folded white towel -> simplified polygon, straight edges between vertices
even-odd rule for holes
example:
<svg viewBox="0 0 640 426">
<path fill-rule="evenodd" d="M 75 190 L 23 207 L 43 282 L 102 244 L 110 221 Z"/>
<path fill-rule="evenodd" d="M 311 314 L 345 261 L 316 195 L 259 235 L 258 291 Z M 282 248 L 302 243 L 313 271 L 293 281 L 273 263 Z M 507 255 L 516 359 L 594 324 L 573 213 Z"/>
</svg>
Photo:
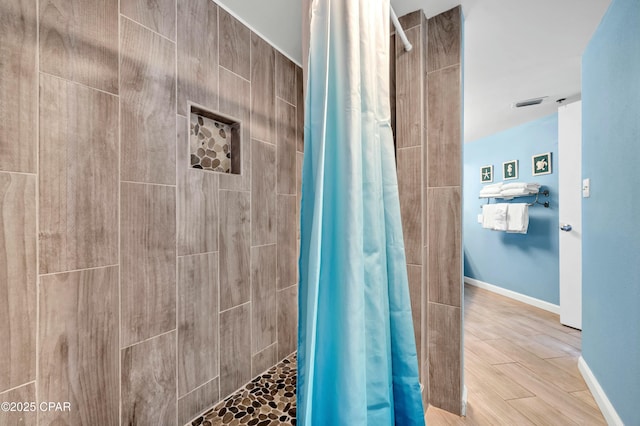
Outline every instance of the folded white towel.
<svg viewBox="0 0 640 426">
<path fill-rule="evenodd" d="M 540 185 L 536 183 L 517 182 L 509 183 L 503 183 L 498 183 L 484 186 L 480 191 L 479 198 L 500 198 L 511 199 L 517 196 L 523 196 L 535 194 L 539 192 Z"/>
<path fill-rule="evenodd" d="M 483 186 L 481 192 L 487 191 L 490 192 L 498 191 L 503 187 L 503 183 L 501 182 L 497 183 Z"/>
<path fill-rule="evenodd" d="M 509 183 L 505 184 L 500 188 L 503 190 L 518 189 L 522 189 L 533 188 L 539 189 L 540 185 L 536 183 L 516 182 L 512 182 L 514 183 Z"/>
<path fill-rule="evenodd" d="M 524 188 L 515 188 L 503 190 L 501 192 L 501 196 L 504 197 L 509 197 L 527 195 L 535 194 L 539 192 L 539 190 L 540 189 L 531 187 L 531 188 L 526 187 Z"/>
<path fill-rule="evenodd" d="M 522 188 L 526 188 L 527 184 L 526 182 L 514 182 L 510 183 L 507 183 L 503 185 L 501 189 L 505 190 L 509 189 Z"/>
<path fill-rule="evenodd" d="M 528 210 L 528 205 L 524 203 L 513 203 L 509 205 L 507 216 L 507 227 L 506 231 L 509 233 L 517 233 L 526 234 L 528 230 L 529 219 Z"/>
<path fill-rule="evenodd" d="M 481 189 L 480 193 L 480 197 L 494 197 L 497 195 L 495 194 L 500 194 L 502 183 L 498 183 L 500 184 L 495 184 L 486 186 Z"/>
<path fill-rule="evenodd" d="M 497 192 L 490 192 L 480 193 L 479 198 L 497 198 L 501 197 L 501 192 L 499 191 L 495 191 Z"/>
<path fill-rule="evenodd" d="M 495 205 L 496 206 L 494 214 L 494 225 L 493 229 L 500 231 L 506 231 L 508 223 L 508 212 L 509 204 L 505 203 L 500 203 Z"/>
<path fill-rule="evenodd" d="M 482 224 L 483 228 L 493 230 L 495 226 L 495 222 L 496 208 L 497 204 L 483 204 L 482 207 L 482 220 L 483 218 Z"/>
</svg>

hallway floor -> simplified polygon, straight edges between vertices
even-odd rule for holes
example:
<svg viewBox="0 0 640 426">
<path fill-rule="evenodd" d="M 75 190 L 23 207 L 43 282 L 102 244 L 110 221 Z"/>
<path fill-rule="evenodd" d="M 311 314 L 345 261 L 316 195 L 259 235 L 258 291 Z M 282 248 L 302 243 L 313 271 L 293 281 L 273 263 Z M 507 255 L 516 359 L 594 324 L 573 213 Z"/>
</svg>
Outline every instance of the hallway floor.
<svg viewBox="0 0 640 426">
<path fill-rule="evenodd" d="M 607 425 L 577 368 L 581 339 L 580 331 L 560 325 L 558 315 L 470 286 L 465 286 L 465 381 L 468 391 L 467 417 L 460 417 L 433 407 L 428 408 L 426 418 L 429 426 L 441 425 Z M 241 425 L 296 425 L 295 387 L 296 379 L 296 358 L 294 354 L 255 379 L 242 389 L 222 401 L 214 408 L 192 422 L 193 426 Z"/>
<path fill-rule="evenodd" d="M 467 285 L 465 289 L 465 381 L 468 391 L 467 418 L 462 418 L 433 407 L 428 408 L 426 419 L 429 425 L 576 425 L 607 425 L 583 379 L 576 364 L 581 353 L 581 332 L 561 325 L 557 315 L 490 292 Z"/>
</svg>

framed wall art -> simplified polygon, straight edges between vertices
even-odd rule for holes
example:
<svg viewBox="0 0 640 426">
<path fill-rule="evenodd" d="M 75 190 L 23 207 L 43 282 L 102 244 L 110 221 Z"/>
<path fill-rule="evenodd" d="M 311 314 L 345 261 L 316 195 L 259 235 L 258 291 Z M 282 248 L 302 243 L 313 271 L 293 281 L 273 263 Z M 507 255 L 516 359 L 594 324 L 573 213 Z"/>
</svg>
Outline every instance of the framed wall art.
<svg viewBox="0 0 640 426">
<path fill-rule="evenodd" d="M 518 160 L 509 160 L 511 161 L 504 162 L 503 165 L 503 180 L 507 180 L 518 179 Z"/>
<path fill-rule="evenodd" d="M 543 153 L 532 156 L 532 175 L 535 176 L 548 174 L 552 174 L 552 156 L 551 152 Z"/>
<path fill-rule="evenodd" d="M 486 166 L 482 166 L 481 169 L 481 183 L 489 183 L 493 182 L 493 165 L 488 165 Z"/>
</svg>

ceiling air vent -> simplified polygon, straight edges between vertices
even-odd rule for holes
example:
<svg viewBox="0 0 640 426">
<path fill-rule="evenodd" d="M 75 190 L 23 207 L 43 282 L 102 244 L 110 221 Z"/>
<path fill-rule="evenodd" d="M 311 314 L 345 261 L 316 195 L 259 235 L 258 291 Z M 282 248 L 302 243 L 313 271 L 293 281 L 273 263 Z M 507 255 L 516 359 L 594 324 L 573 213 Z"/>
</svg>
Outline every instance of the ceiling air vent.
<svg viewBox="0 0 640 426">
<path fill-rule="evenodd" d="M 519 108 L 526 107 L 534 105 L 538 105 L 541 104 L 546 96 L 543 97 L 530 99 L 517 102 L 514 105 L 514 107 Z"/>
</svg>

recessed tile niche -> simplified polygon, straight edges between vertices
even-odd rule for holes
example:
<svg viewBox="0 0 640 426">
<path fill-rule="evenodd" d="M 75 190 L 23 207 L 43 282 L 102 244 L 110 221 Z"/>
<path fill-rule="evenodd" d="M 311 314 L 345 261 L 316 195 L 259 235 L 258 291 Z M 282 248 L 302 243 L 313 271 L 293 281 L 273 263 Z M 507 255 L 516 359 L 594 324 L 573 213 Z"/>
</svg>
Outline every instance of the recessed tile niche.
<svg viewBox="0 0 640 426">
<path fill-rule="evenodd" d="M 241 130 L 241 123 L 233 119 L 192 105 L 190 109 L 190 135 L 189 139 L 190 151 L 190 168 L 229 174 L 241 174 L 240 150 Z"/>
</svg>

